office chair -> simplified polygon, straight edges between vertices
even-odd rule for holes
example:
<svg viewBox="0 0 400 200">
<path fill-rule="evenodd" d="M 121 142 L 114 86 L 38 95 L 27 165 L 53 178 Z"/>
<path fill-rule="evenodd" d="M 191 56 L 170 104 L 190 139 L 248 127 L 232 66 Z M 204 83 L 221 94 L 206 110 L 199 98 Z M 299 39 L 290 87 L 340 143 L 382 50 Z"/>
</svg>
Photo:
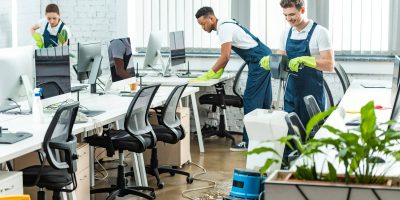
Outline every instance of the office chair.
<svg viewBox="0 0 400 200">
<path fill-rule="evenodd" d="M 309 96 L 304 97 L 304 100 L 306 108 L 310 118 L 311 118 L 317 114 L 321 112 L 320 108 L 317 103 L 315 97 L 311 95 L 307 95 Z M 313 128 L 313 132 L 314 132 L 318 131 L 325 121 L 326 120 L 322 120 Z"/>
<path fill-rule="evenodd" d="M 204 137 L 209 137 L 215 135 L 222 137 L 226 137 L 232 140 L 232 145 L 236 144 L 234 137 L 231 135 L 241 135 L 241 132 L 230 131 L 226 130 L 225 118 L 225 114 L 226 106 L 230 106 L 239 108 L 243 108 L 243 95 L 240 91 L 240 86 L 239 82 L 243 71 L 247 64 L 243 63 L 236 74 L 233 85 L 233 95 L 225 95 L 224 83 L 219 83 L 215 85 L 216 89 L 216 94 L 208 94 L 202 95 L 199 99 L 199 104 L 208 104 L 212 105 L 212 111 L 216 113 L 216 108 L 219 107 L 220 108 L 220 112 L 219 125 L 218 130 L 208 130 L 202 131 Z"/>
<path fill-rule="evenodd" d="M 43 95 L 42 93 L 41 99 L 47 98 L 59 95 L 64 94 L 64 92 L 58 84 L 57 82 L 52 81 L 50 82 L 45 82 L 40 84 L 35 87 L 39 88 L 43 88 Z"/>
<path fill-rule="evenodd" d="M 288 126 L 288 135 L 296 135 L 300 137 L 303 144 L 307 141 L 306 138 L 306 131 L 300 119 L 296 113 L 292 112 L 293 113 L 289 113 L 285 116 L 285 120 Z M 300 156 L 300 154 L 297 149 L 294 141 L 291 141 L 292 147 L 295 149 L 290 149 L 286 144 L 285 146 L 283 158 L 282 166 L 285 164 L 289 164 Z M 309 138 L 313 137 L 314 136 L 310 134 Z"/>
<path fill-rule="evenodd" d="M 329 86 L 326 81 L 324 77 L 323 81 L 324 89 L 324 93 L 327 101 L 325 106 L 325 110 L 327 110 L 331 107 L 335 106 L 334 100 L 332 94 L 331 90 L 330 90 Z"/>
<path fill-rule="evenodd" d="M 77 141 L 76 137 L 72 134 L 72 130 L 78 109 L 79 103 L 71 103 L 59 107 L 54 116 L 45 134 L 42 148 L 39 152 L 39 157 L 41 165 L 32 166 L 22 169 L 23 175 L 23 183 L 25 187 L 37 186 L 41 189 L 38 192 L 38 200 L 45 200 L 45 193 L 43 189 L 45 188 L 53 191 L 53 200 L 61 199 L 59 194 L 62 192 L 71 192 L 75 190 L 77 186 L 77 182 L 75 173 L 77 169 L 77 162 L 78 156 L 76 150 Z M 72 183 L 72 189 L 67 189 L 64 187 L 71 185 Z M 50 165 L 44 165 L 47 161 Z"/>
<path fill-rule="evenodd" d="M 183 128 L 179 119 L 176 115 L 177 107 L 182 94 L 186 88 L 187 84 L 182 84 L 184 85 L 179 85 L 174 88 L 163 107 L 159 107 L 155 109 L 157 114 L 159 125 L 153 125 L 153 129 L 156 135 L 158 141 L 170 144 L 176 144 L 181 140 L 185 138 L 185 133 Z M 164 182 L 161 182 L 160 178 L 160 174 L 165 173 L 170 173 L 171 175 L 180 174 L 186 176 L 187 183 L 193 183 L 193 178 L 190 173 L 179 170 L 177 166 L 159 166 L 158 163 L 157 150 L 156 146 L 152 148 L 150 165 L 146 167 L 146 172 L 156 177 L 157 181 L 157 185 L 159 189 L 164 188 Z"/>
<path fill-rule="evenodd" d="M 28 195 L 16 195 L 14 196 L 4 196 L 0 197 L 0 200 L 31 200 L 30 196 Z"/>
<path fill-rule="evenodd" d="M 96 189 L 92 189 L 90 193 L 92 194 L 99 193 L 109 193 L 109 196 L 105 199 L 110 200 L 115 199 L 117 196 L 122 197 L 130 194 L 142 197 L 146 199 L 155 199 L 154 189 L 149 187 L 135 186 L 126 186 L 124 163 L 124 156 L 123 151 L 126 150 L 137 153 L 142 153 L 147 149 L 153 148 L 156 145 L 157 139 L 149 122 L 148 121 L 148 114 L 151 103 L 160 85 L 144 86 L 138 91 L 131 102 L 126 114 L 124 124 L 124 130 L 112 130 L 104 131 L 102 136 L 95 135 L 84 138 L 88 145 L 106 148 L 107 156 L 112 157 L 115 151 L 118 150 L 119 156 L 119 161 L 117 179 L 117 185 L 114 187 Z M 146 194 L 142 190 L 150 191 L 150 195 Z"/>
<path fill-rule="evenodd" d="M 336 62 L 334 66 L 335 71 L 338 76 L 341 83 L 342 84 L 343 92 L 344 93 L 346 92 L 350 85 L 350 82 L 346 72 L 345 71 L 341 65 L 341 64 Z"/>
</svg>

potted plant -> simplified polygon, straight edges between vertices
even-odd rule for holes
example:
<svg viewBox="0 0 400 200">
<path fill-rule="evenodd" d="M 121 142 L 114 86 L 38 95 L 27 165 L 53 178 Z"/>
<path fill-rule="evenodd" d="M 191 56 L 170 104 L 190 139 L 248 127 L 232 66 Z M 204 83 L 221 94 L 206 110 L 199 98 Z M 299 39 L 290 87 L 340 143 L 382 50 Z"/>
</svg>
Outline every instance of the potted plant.
<svg viewBox="0 0 400 200">
<path fill-rule="evenodd" d="M 371 101 L 361 108 L 361 123 L 357 130 L 353 129 L 349 130 L 341 130 L 329 125 L 325 125 L 320 129 L 325 129 L 332 134 L 328 137 L 316 137 L 301 143 L 301 136 L 291 135 L 280 138 L 279 141 L 298 151 L 302 156 L 296 163 L 295 171 L 276 171 L 269 175 L 265 183 L 265 195 L 267 200 L 282 199 L 322 199 L 326 200 L 331 199 L 339 200 L 343 199 L 400 199 L 400 181 L 399 177 L 400 173 L 400 152 L 400 132 L 389 128 L 384 130 L 381 125 L 389 125 L 394 124 L 394 121 L 389 121 L 383 124 L 377 124 L 374 107 L 374 103 Z M 329 111 L 322 112 L 311 118 L 306 127 L 306 139 L 309 136 L 314 126 L 334 112 L 335 108 L 331 108 Z M 275 150 L 261 147 L 248 152 L 248 154 L 257 154 L 265 152 L 270 152 L 277 154 Z M 274 163 L 279 161 L 275 159 L 267 159 L 264 166 L 260 169 L 263 174 Z M 396 172 L 394 176 L 387 176 L 389 171 Z"/>
</svg>

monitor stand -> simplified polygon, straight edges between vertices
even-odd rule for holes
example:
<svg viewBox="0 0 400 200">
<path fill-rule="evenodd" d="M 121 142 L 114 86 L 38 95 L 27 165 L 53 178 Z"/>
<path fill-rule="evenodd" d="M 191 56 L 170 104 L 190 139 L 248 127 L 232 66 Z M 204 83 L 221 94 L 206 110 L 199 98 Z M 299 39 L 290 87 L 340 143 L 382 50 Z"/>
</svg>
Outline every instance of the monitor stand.
<svg viewBox="0 0 400 200">
<path fill-rule="evenodd" d="M 97 86 L 96 82 L 101 65 L 102 60 L 102 56 L 98 56 L 96 57 L 95 57 L 93 62 L 91 64 L 91 69 L 89 77 L 90 91 L 90 93 L 96 93 L 96 86 Z"/>
<path fill-rule="evenodd" d="M 171 76 L 170 67 L 170 59 L 171 61 L 170 57 L 169 60 L 167 64 L 165 64 L 163 58 L 162 60 L 162 56 L 160 50 L 158 50 L 157 53 L 156 60 L 160 60 L 162 68 L 162 72 L 161 73 L 163 77 L 169 77 Z"/>
</svg>

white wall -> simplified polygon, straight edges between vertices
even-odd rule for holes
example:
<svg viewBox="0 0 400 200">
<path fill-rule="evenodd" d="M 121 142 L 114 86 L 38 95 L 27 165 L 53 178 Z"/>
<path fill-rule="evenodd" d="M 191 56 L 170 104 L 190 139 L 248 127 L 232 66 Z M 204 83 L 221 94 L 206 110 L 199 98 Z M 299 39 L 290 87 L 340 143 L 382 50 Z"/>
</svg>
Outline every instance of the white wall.
<svg viewBox="0 0 400 200">
<path fill-rule="evenodd" d="M 11 47 L 12 43 L 12 39 L 11 35 L 12 31 L 11 22 L 11 0 L 1 0 L 0 11 L 0 48 L 9 47 Z"/>
</svg>

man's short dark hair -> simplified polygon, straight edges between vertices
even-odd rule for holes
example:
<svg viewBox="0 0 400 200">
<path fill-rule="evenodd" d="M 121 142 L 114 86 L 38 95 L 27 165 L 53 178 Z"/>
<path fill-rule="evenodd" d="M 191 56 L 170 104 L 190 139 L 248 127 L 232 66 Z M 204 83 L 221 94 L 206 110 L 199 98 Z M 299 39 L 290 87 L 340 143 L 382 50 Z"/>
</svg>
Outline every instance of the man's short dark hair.
<svg viewBox="0 0 400 200">
<path fill-rule="evenodd" d="M 213 16 L 214 16 L 214 12 L 212 8 L 210 7 L 203 7 L 201 8 L 197 11 L 195 15 L 196 19 L 197 19 L 204 16 L 204 17 Z"/>
<path fill-rule="evenodd" d="M 280 4 L 282 8 L 286 8 L 295 7 L 299 10 L 304 6 L 304 0 L 281 0 Z"/>
<path fill-rule="evenodd" d="M 60 12 L 58 6 L 55 4 L 49 4 L 46 6 L 45 13 L 49 13 L 53 12 L 58 14 L 59 16 L 60 14 Z"/>
</svg>

